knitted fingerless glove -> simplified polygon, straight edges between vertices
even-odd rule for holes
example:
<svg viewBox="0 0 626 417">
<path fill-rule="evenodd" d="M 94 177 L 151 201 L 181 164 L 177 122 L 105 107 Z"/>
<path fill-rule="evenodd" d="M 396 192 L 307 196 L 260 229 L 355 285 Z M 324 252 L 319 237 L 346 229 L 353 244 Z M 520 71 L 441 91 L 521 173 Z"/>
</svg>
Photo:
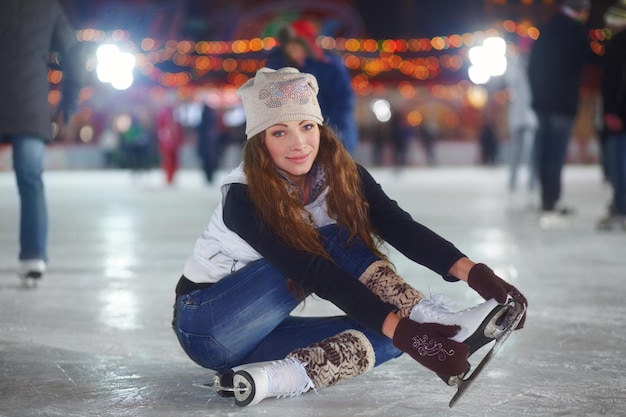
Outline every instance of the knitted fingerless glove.
<svg viewBox="0 0 626 417">
<path fill-rule="evenodd" d="M 469 286 L 473 289 L 486 300 L 495 299 L 498 303 L 503 304 L 507 298 L 507 294 L 511 296 L 516 303 L 520 303 L 527 307 L 528 303 L 525 297 L 513 286 L 497 276 L 489 267 L 484 264 L 480 263 L 473 266 L 469 273 L 468 282 Z M 522 329 L 526 318 L 525 314 L 516 329 Z"/>
</svg>

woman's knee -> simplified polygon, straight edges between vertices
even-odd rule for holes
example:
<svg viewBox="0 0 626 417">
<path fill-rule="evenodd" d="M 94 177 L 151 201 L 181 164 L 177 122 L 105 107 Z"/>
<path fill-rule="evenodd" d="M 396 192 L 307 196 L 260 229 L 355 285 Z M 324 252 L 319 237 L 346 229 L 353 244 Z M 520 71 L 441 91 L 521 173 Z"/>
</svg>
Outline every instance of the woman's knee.
<svg viewBox="0 0 626 417">
<path fill-rule="evenodd" d="M 341 268 L 353 276 L 358 277 L 373 263 L 381 259 L 374 253 L 358 236 L 350 240 L 350 233 L 344 228 L 337 225 L 329 225 L 320 229 L 323 239 L 325 248 L 328 253 Z"/>
</svg>

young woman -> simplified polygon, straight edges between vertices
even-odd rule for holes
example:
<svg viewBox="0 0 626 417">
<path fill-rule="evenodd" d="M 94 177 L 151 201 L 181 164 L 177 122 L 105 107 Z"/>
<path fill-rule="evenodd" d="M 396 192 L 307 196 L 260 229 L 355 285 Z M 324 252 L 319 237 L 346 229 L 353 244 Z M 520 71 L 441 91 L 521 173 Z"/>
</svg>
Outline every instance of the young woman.
<svg viewBox="0 0 626 417">
<path fill-rule="evenodd" d="M 237 405 L 253 405 L 267 397 L 296 396 L 312 388 L 319 389 L 360 374 L 406 352 L 419 363 L 445 377 L 465 374 L 471 347 L 464 343 L 486 317 L 495 314 L 511 296 L 516 303 L 526 305 L 525 297 L 486 266 L 472 262 L 452 244 L 414 220 L 385 194 L 365 168 L 356 164 L 323 120 L 316 97 L 318 88 L 315 77 L 292 68 L 262 69 L 238 90 L 246 112 L 246 144 L 241 165 L 226 176 L 222 186 L 222 198 L 187 263 L 177 286 L 173 327 L 184 350 L 197 364 L 217 371 L 216 383 L 224 388 L 222 395 L 234 395 Z M 404 282 L 378 247 L 386 241 L 412 260 L 427 267 L 451 281 L 464 280 L 488 302 L 466 313 L 432 315 L 422 294 Z M 289 315 L 310 293 L 330 301 L 347 314 L 339 317 L 296 317 Z"/>
</svg>

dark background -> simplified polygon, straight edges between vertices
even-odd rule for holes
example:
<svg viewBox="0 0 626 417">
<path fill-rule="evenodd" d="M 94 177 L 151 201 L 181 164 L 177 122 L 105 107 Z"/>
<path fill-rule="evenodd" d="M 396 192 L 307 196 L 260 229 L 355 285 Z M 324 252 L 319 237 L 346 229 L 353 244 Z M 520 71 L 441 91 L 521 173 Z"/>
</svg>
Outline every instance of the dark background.
<svg viewBox="0 0 626 417">
<path fill-rule="evenodd" d="M 303 16 L 335 21 L 330 35 L 339 35 L 378 38 L 409 38 L 438 36 L 482 30 L 493 21 L 499 19 L 525 20 L 537 25 L 546 20 L 557 8 L 558 0 L 549 4 L 542 0 L 535 0 L 530 4 L 525 4 L 518 0 L 319 0 L 276 0 L 270 1 L 246 0 L 143 0 L 111 1 L 107 0 L 61 0 L 77 28 L 91 27 L 103 30 L 124 29 L 142 31 L 148 26 L 154 31 L 150 36 L 183 38 L 194 40 L 232 40 L 252 29 L 267 31 L 276 20 Z M 593 0 L 589 27 L 602 27 L 602 13 L 613 0 Z"/>
</svg>

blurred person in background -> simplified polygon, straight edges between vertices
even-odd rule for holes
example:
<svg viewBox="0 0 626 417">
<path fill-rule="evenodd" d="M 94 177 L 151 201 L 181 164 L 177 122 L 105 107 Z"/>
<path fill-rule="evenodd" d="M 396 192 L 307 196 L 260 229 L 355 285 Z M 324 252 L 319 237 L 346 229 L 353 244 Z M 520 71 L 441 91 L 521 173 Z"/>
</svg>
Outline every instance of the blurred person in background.
<svg viewBox="0 0 626 417">
<path fill-rule="evenodd" d="M 573 214 L 573 209 L 557 205 L 560 199 L 562 190 L 561 177 L 567 154 L 569 142 L 579 102 L 579 91 L 583 67 L 591 55 L 591 50 L 584 26 L 588 18 L 591 5 L 590 0 L 563 0 L 560 11 L 540 31 L 541 35 L 534 44 L 530 52 L 528 72 L 532 95 L 532 106 L 538 118 L 538 127 L 535 139 L 535 154 L 538 177 L 541 189 L 541 208 L 544 213 L 555 213 L 561 215 Z"/>
<path fill-rule="evenodd" d="M 397 110 L 392 112 L 391 118 L 389 122 L 391 125 L 391 137 L 393 145 L 394 155 L 394 166 L 398 168 L 406 167 L 409 163 L 409 148 L 412 137 L 412 132 L 410 126 L 407 121 L 406 113 Z"/>
<path fill-rule="evenodd" d="M 480 164 L 487 166 L 493 166 L 497 164 L 498 146 L 498 138 L 496 130 L 495 121 L 492 115 L 488 112 L 485 117 L 480 135 L 480 141 L 481 157 Z"/>
<path fill-rule="evenodd" d="M 115 130 L 112 120 L 108 120 L 99 137 L 98 142 L 103 154 L 104 169 L 119 168 L 119 154 L 118 156 L 120 142 L 119 133 Z"/>
<path fill-rule="evenodd" d="M 184 142 L 184 132 L 182 127 L 175 117 L 175 107 L 172 105 L 167 105 L 161 109 L 157 116 L 156 127 L 157 138 L 162 170 L 164 172 L 167 185 L 172 185 L 174 182 L 175 175 L 179 167 L 179 161 L 178 161 L 180 149 Z"/>
<path fill-rule="evenodd" d="M 18 275 L 25 280 L 40 279 L 46 270 L 48 258 L 47 242 L 48 232 L 48 219 L 43 178 L 45 142 L 52 139 L 51 108 L 48 98 L 50 88 L 48 80 L 48 57 L 50 52 L 59 52 L 61 68 L 63 72 L 62 87 L 62 97 L 58 110 L 60 124 L 67 124 L 71 115 L 77 110 L 79 90 L 84 80 L 83 54 L 73 28 L 60 4 L 55 0 L 1 0 L 0 5 L 0 50 L 4 53 L 0 65 L 0 141 L 12 143 L 12 158 L 20 199 L 19 262 Z"/>
<path fill-rule="evenodd" d="M 336 130 L 344 146 L 353 157 L 358 145 L 358 132 L 355 116 L 355 106 L 356 100 L 349 73 L 340 56 L 319 47 L 316 42 L 318 35 L 318 30 L 314 24 L 306 20 L 296 20 L 291 25 L 281 29 L 277 35 L 279 46 L 271 50 L 265 66 L 274 69 L 285 67 L 294 67 L 303 72 L 309 73 L 315 76 L 320 86 L 320 93 L 318 97 L 324 118 L 332 129 Z"/>
<path fill-rule="evenodd" d="M 219 166 L 222 152 L 222 146 L 220 122 L 217 111 L 204 102 L 200 122 L 196 128 L 197 139 L 196 148 L 197 154 L 200 160 L 203 172 L 208 185 L 213 183 L 215 173 Z"/>
<path fill-rule="evenodd" d="M 153 165 L 153 157 L 156 151 L 154 145 L 156 133 L 152 124 L 153 118 L 151 111 L 142 105 L 133 109 L 132 113 L 128 115 L 128 125 L 121 131 L 120 136 L 122 147 L 124 167 L 130 170 L 133 180 L 140 181 L 143 174 L 147 174 Z"/>
<path fill-rule="evenodd" d="M 626 231 L 626 0 L 617 0 L 607 11 L 604 16 L 607 27 L 611 30 L 611 37 L 605 45 L 605 53 L 603 59 L 603 117 L 604 127 L 602 135 L 603 139 L 603 164 L 613 191 L 613 197 L 607 215 L 599 221 L 598 226 L 601 230 L 610 229 L 617 226 Z"/>
<path fill-rule="evenodd" d="M 507 86 L 511 92 L 511 96 L 508 107 L 507 117 L 510 139 L 508 160 L 509 164 L 509 172 L 508 187 L 511 194 L 518 190 L 518 174 L 522 165 L 526 165 L 528 173 L 527 184 L 527 190 L 532 191 L 535 187 L 536 176 L 532 155 L 533 144 L 537 126 L 537 118 L 531 106 L 531 93 L 528 78 L 528 55 L 530 48 L 528 38 L 519 38 L 518 43 L 509 43 L 509 50 L 507 70 L 504 77 Z"/>
<path fill-rule="evenodd" d="M 422 145 L 424 153 L 426 158 L 426 162 L 428 166 L 432 166 L 436 165 L 435 143 L 439 128 L 436 122 L 432 121 L 425 121 L 419 126 L 418 131 L 418 137 Z"/>
</svg>

